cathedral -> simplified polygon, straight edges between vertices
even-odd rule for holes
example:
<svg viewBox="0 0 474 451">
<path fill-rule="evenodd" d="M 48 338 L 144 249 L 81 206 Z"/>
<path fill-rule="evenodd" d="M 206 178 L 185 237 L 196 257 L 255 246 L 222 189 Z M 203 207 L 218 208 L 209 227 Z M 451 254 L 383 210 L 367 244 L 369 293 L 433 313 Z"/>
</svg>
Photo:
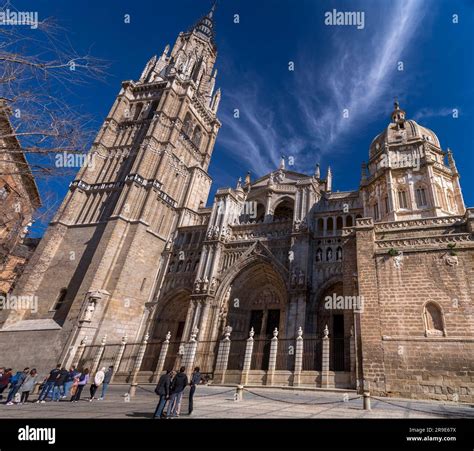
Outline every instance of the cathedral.
<svg viewBox="0 0 474 451">
<path fill-rule="evenodd" d="M 368 145 L 368 161 L 362 165 L 359 189 L 344 192 L 334 190 L 330 167 L 322 174 L 319 165 L 303 174 L 289 169 L 283 157 L 273 172 L 252 181 L 249 174 L 234 187 L 219 188 L 212 203 L 207 207 L 211 181 L 208 169 L 221 123 L 217 115 L 222 92 L 216 88 L 214 17 L 213 9 L 157 56 L 152 57 L 137 80 L 125 81 L 89 152 L 95 164 L 82 167 L 12 293 L 38 299 L 38 310 L 0 310 L 0 364 L 37 367 L 44 371 L 58 363 L 95 369 L 108 363 L 115 366 L 115 382 L 155 382 L 163 369 L 199 366 L 211 383 L 338 388 L 366 390 L 379 395 L 472 402 L 474 390 L 474 209 L 465 208 L 453 152 L 443 149 L 434 132 L 409 119 L 397 101 L 386 127 Z"/>
</svg>

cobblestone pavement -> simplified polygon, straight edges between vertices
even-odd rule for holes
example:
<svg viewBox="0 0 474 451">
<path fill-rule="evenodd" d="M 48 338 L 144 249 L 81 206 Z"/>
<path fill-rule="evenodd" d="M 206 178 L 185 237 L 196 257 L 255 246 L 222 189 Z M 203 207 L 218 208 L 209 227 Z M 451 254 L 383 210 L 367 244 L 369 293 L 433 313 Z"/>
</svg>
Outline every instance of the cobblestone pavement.
<svg viewBox="0 0 474 451">
<path fill-rule="evenodd" d="M 194 412 L 190 418 L 187 414 L 187 404 L 183 403 L 182 414 L 179 419 L 198 418 L 357 418 L 474 418 L 474 406 L 463 404 L 408 400 L 391 398 L 371 399 L 372 410 L 363 410 L 362 399 L 354 393 L 293 390 L 273 388 L 247 388 L 244 392 L 242 401 L 234 401 L 235 389 L 230 387 L 202 386 L 197 389 L 194 400 Z M 71 403 L 65 400 L 58 402 L 47 402 L 43 404 L 30 403 L 10 406 L 0 403 L 0 418 L 115 418 L 144 419 L 152 417 L 158 398 L 153 391 L 154 385 L 142 385 L 137 388 L 136 396 L 132 398 L 125 396 L 129 389 L 129 385 L 115 385 L 109 387 L 109 391 L 105 400 L 89 402 L 87 397 L 77 403 Z M 32 395 L 33 401 L 38 396 Z M 88 395 L 87 388 L 83 393 Z"/>
</svg>

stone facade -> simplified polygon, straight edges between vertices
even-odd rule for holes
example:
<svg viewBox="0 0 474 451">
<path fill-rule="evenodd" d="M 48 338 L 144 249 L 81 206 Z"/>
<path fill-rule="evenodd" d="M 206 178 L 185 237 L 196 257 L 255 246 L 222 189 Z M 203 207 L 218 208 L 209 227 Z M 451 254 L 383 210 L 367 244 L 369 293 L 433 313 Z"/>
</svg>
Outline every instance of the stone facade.
<svg viewBox="0 0 474 451">
<path fill-rule="evenodd" d="M 38 295 L 40 310 L 1 313 L 0 345 L 10 341 L 27 344 L 9 358 L 28 365 L 48 348 L 48 366 L 56 361 L 90 366 L 102 358 L 117 365 L 117 377 L 132 381 L 155 380 L 164 367 L 198 365 L 218 382 L 299 385 L 368 389 L 374 394 L 472 401 L 474 341 L 472 309 L 474 255 L 473 210 L 465 208 L 452 151 L 443 151 L 435 133 L 407 119 L 396 102 L 388 127 L 370 144 L 368 164 L 363 164 L 360 189 L 347 192 L 334 192 L 330 167 L 323 178 L 318 165 L 310 175 L 288 170 L 284 158 L 273 172 L 252 181 L 249 174 L 234 187 L 219 189 L 211 206 L 205 208 L 211 181 L 207 171 L 220 123 L 216 116 L 221 91 L 214 92 L 216 55 L 212 11 L 188 31 L 180 34 L 172 50 L 150 60 L 138 81 L 125 82 L 90 152 L 98 164 L 81 170 L 16 288 L 17 293 Z"/>
</svg>

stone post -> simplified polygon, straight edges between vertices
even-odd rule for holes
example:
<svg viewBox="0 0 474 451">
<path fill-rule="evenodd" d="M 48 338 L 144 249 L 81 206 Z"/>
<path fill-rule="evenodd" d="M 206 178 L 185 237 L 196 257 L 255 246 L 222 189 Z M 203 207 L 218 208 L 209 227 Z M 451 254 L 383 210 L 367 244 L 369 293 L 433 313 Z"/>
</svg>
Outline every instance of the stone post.
<svg viewBox="0 0 474 451">
<path fill-rule="evenodd" d="M 224 328 L 224 337 L 221 341 L 219 345 L 218 353 L 217 358 L 215 375 L 214 376 L 216 383 L 224 384 L 225 379 L 225 375 L 227 368 L 230 350 L 231 343 L 230 336 L 232 329 L 229 325 Z"/>
<path fill-rule="evenodd" d="M 293 381 L 292 386 L 296 386 L 300 385 L 301 381 L 300 382 L 302 368 L 303 358 L 303 336 L 302 338 L 303 332 L 302 327 L 299 327 L 297 333 L 296 345 L 295 354 L 295 364 L 294 368 Z"/>
<path fill-rule="evenodd" d="M 197 349 L 198 342 L 197 342 L 196 338 L 200 330 L 196 327 L 191 331 L 190 339 L 185 349 L 184 357 L 183 361 L 183 365 L 186 369 L 186 373 L 189 379 L 193 371 L 193 366 Z"/>
<path fill-rule="evenodd" d="M 354 328 L 355 327 L 351 326 L 350 335 L 350 378 L 351 386 L 354 387 L 356 386 L 356 350 L 355 345 Z"/>
<path fill-rule="evenodd" d="M 115 377 L 115 376 L 119 369 L 120 365 L 125 349 L 127 341 L 127 336 L 126 334 L 123 338 L 122 336 L 121 344 L 118 352 L 116 356 L 115 357 L 113 367 L 113 372 L 111 382 L 112 382 Z"/>
<path fill-rule="evenodd" d="M 271 340 L 269 362 L 266 380 L 266 385 L 273 385 L 275 368 L 276 368 L 276 363 L 278 347 L 278 330 L 276 327 L 273 332 L 273 337 Z"/>
<path fill-rule="evenodd" d="M 98 368 L 105 348 L 107 336 L 105 335 L 102 340 L 100 345 L 95 356 L 92 367 L 90 372 L 91 376 L 96 372 Z"/>
<path fill-rule="evenodd" d="M 149 336 L 150 335 L 146 334 L 141 345 L 140 346 L 134 366 L 133 370 L 132 375 L 131 383 L 129 391 L 129 396 L 131 397 L 135 396 L 136 388 L 138 384 L 137 381 L 138 375 L 145 353 L 148 342 Z"/>
<path fill-rule="evenodd" d="M 155 371 L 154 379 L 154 383 L 157 383 L 161 374 L 163 371 L 166 358 L 168 352 L 169 344 L 171 336 L 171 332 L 169 330 L 164 340 L 161 347 L 160 354 L 157 365 Z M 166 370 L 170 369 L 172 368 L 166 368 L 168 369 Z"/>
<path fill-rule="evenodd" d="M 243 367 L 241 378 L 241 385 L 246 385 L 248 381 L 248 374 L 250 369 L 253 350 L 254 342 L 254 328 L 252 327 L 249 334 L 249 338 L 247 339 L 246 348 Z"/>
<path fill-rule="evenodd" d="M 85 350 L 85 348 L 87 341 L 88 337 L 86 336 L 84 336 L 84 337 L 81 341 L 77 349 L 76 354 L 73 361 L 72 365 L 76 367 L 76 369 L 79 365 L 81 359 Z"/>
<path fill-rule="evenodd" d="M 322 360 L 321 383 L 321 388 L 329 388 L 329 362 L 330 358 L 329 339 L 329 332 L 327 324 L 324 329 L 322 341 Z"/>
</svg>

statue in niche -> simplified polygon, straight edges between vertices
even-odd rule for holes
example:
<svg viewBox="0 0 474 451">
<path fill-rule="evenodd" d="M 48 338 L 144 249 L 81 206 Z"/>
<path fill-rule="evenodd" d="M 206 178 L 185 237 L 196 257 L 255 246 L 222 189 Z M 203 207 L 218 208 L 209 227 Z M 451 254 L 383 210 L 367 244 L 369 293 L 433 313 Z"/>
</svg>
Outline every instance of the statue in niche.
<svg viewBox="0 0 474 451">
<path fill-rule="evenodd" d="M 87 306 L 83 316 L 83 321 L 90 322 L 92 319 L 95 309 L 95 300 L 90 300 Z"/>
<path fill-rule="evenodd" d="M 300 270 L 298 278 L 298 283 L 300 286 L 304 285 L 305 277 L 303 270 Z"/>
<path fill-rule="evenodd" d="M 293 286 L 293 288 L 296 284 L 297 277 L 296 272 L 294 269 L 291 274 L 291 286 Z"/>
</svg>

